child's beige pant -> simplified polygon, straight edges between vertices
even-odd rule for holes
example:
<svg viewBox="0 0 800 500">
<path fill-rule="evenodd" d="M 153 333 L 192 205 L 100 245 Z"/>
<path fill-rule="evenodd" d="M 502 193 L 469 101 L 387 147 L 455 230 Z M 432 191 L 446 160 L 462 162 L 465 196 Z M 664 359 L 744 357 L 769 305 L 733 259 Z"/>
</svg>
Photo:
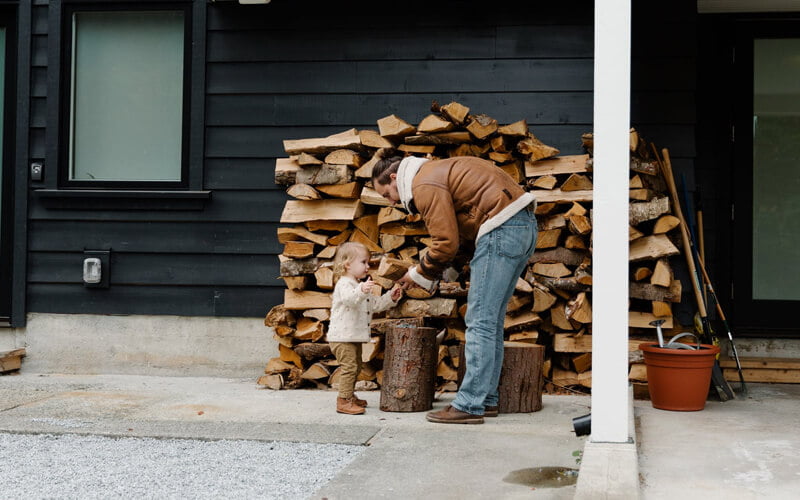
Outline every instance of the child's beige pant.
<svg viewBox="0 0 800 500">
<path fill-rule="evenodd" d="M 361 370 L 362 364 L 362 343 L 342 342 L 331 342 L 330 347 L 341 368 L 341 373 L 339 377 L 339 397 L 348 399 L 353 396 L 356 379 Z"/>
</svg>

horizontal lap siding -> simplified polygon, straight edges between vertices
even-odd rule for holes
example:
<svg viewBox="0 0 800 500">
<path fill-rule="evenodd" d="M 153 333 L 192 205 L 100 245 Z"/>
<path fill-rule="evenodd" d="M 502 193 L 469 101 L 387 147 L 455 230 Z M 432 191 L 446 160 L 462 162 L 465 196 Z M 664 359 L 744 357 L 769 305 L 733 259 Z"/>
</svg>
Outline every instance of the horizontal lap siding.
<svg viewBox="0 0 800 500">
<path fill-rule="evenodd" d="M 429 113 L 433 101 L 445 104 L 455 100 L 471 108 L 473 113 L 485 113 L 505 123 L 526 119 L 537 136 L 568 154 L 582 153 L 580 135 L 590 130 L 592 119 L 592 2 L 577 2 L 531 18 L 531 22 L 520 22 L 518 13 L 530 11 L 530 3 L 512 2 L 488 16 L 476 15 L 462 2 L 409 3 L 389 18 L 377 15 L 368 3 L 333 4 L 329 2 L 273 2 L 262 9 L 219 3 L 209 8 L 206 119 L 206 179 L 227 177 L 227 182 L 236 184 L 236 175 L 218 173 L 220 167 L 259 169 L 254 162 L 265 161 L 268 174 L 273 177 L 275 158 L 286 157 L 282 140 L 321 137 L 352 128 L 377 130 L 377 120 L 392 113 L 415 125 Z M 287 197 L 272 184 L 272 177 L 262 186 L 271 198 L 283 205 Z M 275 210 L 267 222 L 277 222 L 281 211 Z M 283 282 L 277 282 L 274 289 L 282 294 Z M 282 302 L 281 295 L 268 306 Z"/>
<path fill-rule="evenodd" d="M 456 101 L 505 123 L 525 119 L 536 136 L 567 154 L 582 154 L 580 135 L 591 131 L 593 75 L 593 2 L 579 0 L 547 3 L 501 2 L 490 6 L 459 2 L 407 2 L 389 16 L 376 13 L 373 2 L 297 2 L 281 0 L 262 6 L 243 6 L 233 2 L 208 3 L 204 185 L 213 195 L 203 211 L 89 211 L 45 208 L 33 193 L 30 209 L 29 311 L 38 312 L 260 316 L 283 299 L 284 282 L 279 281 L 276 232 L 286 197 L 283 187 L 274 185 L 275 158 L 285 157 L 282 140 L 327 136 L 351 128 L 377 130 L 376 120 L 392 113 L 416 125 L 429 111 L 431 103 Z M 686 165 L 694 155 L 693 130 L 693 77 L 682 70 L 693 63 L 693 54 L 672 51 L 661 41 L 659 51 L 634 55 L 633 122 L 642 122 L 645 136 L 673 149 L 677 164 Z M 34 6 L 30 158 L 45 160 L 47 124 L 47 6 Z M 79 281 L 83 249 L 112 248 L 111 287 L 107 290 L 85 289 Z"/>
<path fill-rule="evenodd" d="M 169 211 L 147 210 L 126 211 L 58 209 L 46 208 L 33 191 L 29 210 L 28 308 L 30 312 L 115 314 L 157 314 L 211 316 L 263 316 L 271 303 L 283 300 L 277 255 L 282 250 L 275 236 L 286 194 L 274 184 L 274 164 L 259 156 L 211 158 L 205 161 L 204 188 L 214 191 L 204 210 Z M 56 132 L 48 105 L 48 5 L 34 6 L 31 81 L 31 104 L 30 155 L 32 160 L 46 161 L 46 137 Z M 83 250 L 112 248 L 110 272 L 111 286 L 107 289 L 93 289 L 82 286 Z"/>
</svg>

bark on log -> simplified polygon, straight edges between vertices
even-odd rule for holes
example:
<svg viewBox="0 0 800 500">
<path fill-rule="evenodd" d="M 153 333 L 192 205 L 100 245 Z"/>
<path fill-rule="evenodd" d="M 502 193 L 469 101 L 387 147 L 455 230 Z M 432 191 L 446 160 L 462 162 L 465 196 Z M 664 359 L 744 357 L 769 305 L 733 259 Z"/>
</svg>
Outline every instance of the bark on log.
<svg viewBox="0 0 800 500">
<path fill-rule="evenodd" d="M 418 327 L 412 324 L 398 323 L 385 336 L 386 347 L 384 352 L 383 381 L 381 388 L 380 409 L 384 411 L 399 412 L 415 412 L 431 410 L 434 397 L 437 358 L 436 329 L 428 327 Z"/>
<path fill-rule="evenodd" d="M 296 353 L 304 359 L 309 360 L 313 360 L 325 357 L 331 356 L 332 352 L 328 343 L 319 343 L 305 342 L 295 345 L 293 349 Z"/>
<path fill-rule="evenodd" d="M 499 413 L 529 413 L 538 411 L 542 409 L 542 399 L 543 377 L 542 365 L 544 361 L 544 346 L 534 344 L 518 342 L 504 342 L 504 358 L 499 387 Z"/>
<path fill-rule="evenodd" d="M 504 341 L 504 357 L 499 386 L 499 413 L 528 413 L 542 410 L 543 368 L 545 346 L 524 342 L 516 342 Z M 458 382 L 460 387 L 466 370 L 465 343 L 461 342 L 459 346 L 459 357 Z"/>
</svg>

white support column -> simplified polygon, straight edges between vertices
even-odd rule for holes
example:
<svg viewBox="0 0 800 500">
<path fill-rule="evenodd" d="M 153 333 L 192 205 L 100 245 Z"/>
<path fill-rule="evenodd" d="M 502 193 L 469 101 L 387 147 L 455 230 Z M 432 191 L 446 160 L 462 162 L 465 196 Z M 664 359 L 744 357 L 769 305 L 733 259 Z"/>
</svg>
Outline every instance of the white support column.
<svg viewBox="0 0 800 500">
<path fill-rule="evenodd" d="M 592 411 L 591 442 L 623 443 L 629 441 L 628 366 L 628 265 L 629 171 L 631 0 L 595 0 L 594 75 L 594 162 L 593 243 L 592 394 L 591 399 Z"/>
</svg>

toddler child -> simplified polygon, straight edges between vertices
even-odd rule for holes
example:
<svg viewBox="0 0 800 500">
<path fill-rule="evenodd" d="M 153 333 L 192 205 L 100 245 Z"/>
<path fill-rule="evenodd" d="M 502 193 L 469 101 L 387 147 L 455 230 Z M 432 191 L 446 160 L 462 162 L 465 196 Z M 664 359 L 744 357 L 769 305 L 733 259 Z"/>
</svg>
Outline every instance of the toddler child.
<svg viewBox="0 0 800 500">
<path fill-rule="evenodd" d="M 364 282 L 359 281 L 368 276 L 370 253 L 363 244 L 355 242 L 346 242 L 338 247 L 334 261 L 334 278 L 336 282 L 332 298 L 331 314 L 327 336 L 330 347 L 341 367 L 336 412 L 353 415 L 365 413 L 366 401 L 355 396 L 354 391 L 356 379 L 361 370 L 362 356 L 362 344 L 370 341 L 370 323 L 373 313 L 384 311 L 394 306 L 402 295 L 402 290 L 396 286 L 379 297 L 372 294 L 375 283 L 369 278 Z"/>
</svg>

